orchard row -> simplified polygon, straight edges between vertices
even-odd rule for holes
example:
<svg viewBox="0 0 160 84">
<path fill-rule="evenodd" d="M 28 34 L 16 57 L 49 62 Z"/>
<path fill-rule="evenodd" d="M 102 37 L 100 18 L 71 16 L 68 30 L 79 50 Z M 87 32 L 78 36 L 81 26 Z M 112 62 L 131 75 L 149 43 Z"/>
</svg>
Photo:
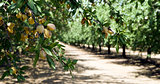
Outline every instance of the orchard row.
<svg viewBox="0 0 160 84">
<path fill-rule="evenodd" d="M 160 48 L 159 50 L 160 44 L 159 45 L 160 39 L 159 40 L 160 35 L 160 6 L 160 2 L 157 0 L 154 1 L 150 0 L 120 0 L 103 0 L 105 1 L 101 3 L 99 2 L 88 2 L 87 5 L 85 1 L 84 1 L 81 7 L 77 10 L 76 17 L 75 17 L 73 22 L 71 22 L 68 26 L 69 31 L 64 31 L 61 36 L 62 36 L 61 40 L 67 43 L 80 45 L 79 44 L 89 45 L 93 45 L 92 46 L 94 50 L 94 47 L 99 46 L 101 51 L 101 46 L 108 46 L 109 50 L 111 46 L 116 48 L 116 49 L 118 53 L 119 47 L 123 48 L 123 52 L 122 56 L 126 57 L 125 56 L 125 51 L 126 47 L 131 49 L 134 50 L 139 50 L 140 52 L 145 51 L 148 53 L 147 58 L 151 57 L 151 53 L 160 53 Z M 95 6 L 91 4 L 99 4 Z"/>
</svg>

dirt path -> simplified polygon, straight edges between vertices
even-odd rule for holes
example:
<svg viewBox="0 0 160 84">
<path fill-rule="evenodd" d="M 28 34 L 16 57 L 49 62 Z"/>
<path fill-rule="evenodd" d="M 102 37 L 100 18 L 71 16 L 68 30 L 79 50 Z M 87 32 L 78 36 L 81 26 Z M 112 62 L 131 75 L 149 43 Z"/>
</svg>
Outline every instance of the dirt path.
<svg viewBox="0 0 160 84">
<path fill-rule="evenodd" d="M 78 65 L 79 65 L 83 66 L 85 70 L 82 70 L 78 68 L 79 72 L 80 70 L 81 72 L 75 74 L 76 76 L 84 78 L 84 79 L 81 80 L 77 79 L 77 83 L 82 83 L 82 84 L 86 83 L 97 84 L 104 83 L 104 84 L 108 83 L 115 84 L 159 84 L 160 82 L 160 80 L 146 77 L 147 76 L 139 75 L 138 72 L 143 72 L 144 70 L 144 66 L 135 66 L 131 65 L 117 64 L 127 60 L 128 59 L 103 59 L 104 55 L 95 55 L 95 54 L 90 52 L 90 53 L 82 49 L 78 49 L 77 47 L 66 45 L 66 54 L 73 57 L 74 59 L 78 59 Z"/>
<path fill-rule="evenodd" d="M 70 75 L 69 77 L 69 72 L 65 72 L 60 68 L 56 69 L 56 71 L 51 70 L 53 69 L 48 69 L 49 67 L 46 61 L 42 61 L 44 60 L 38 62 L 37 69 L 33 70 L 32 69 L 28 72 L 29 78 L 27 78 L 25 82 L 21 82 L 24 83 L 33 83 L 50 84 L 54 84 L 52 83 L 59 84 L 160 84 L 160 78 L 157 78 L 158 75 L 160 75 L 160 72 L 156 73 L 158 74 L 153 76 L 156 76 L 154 77 L 149 78 L 147 75 L 152 75 L 147 69 L 148 66 L 140 65 L 138 66 L 127 64 L 124 63 L 128 62 L 127 59 L 117 58 L 113 58 L 116 56 L 112 55 L 100 55 L 72 46 L 68 45 L 64 45 L 66 46 L 66 56 L 70 58 L 77 59 L 78 59 L 77 69 L 73 72 L 74 78 L 73 80 L 71 77 Z M 17 83 L 15 79 L 7 78 L 4 81 L 0 82 L 1 83 Z M 33 62 L 30 59 L 28 62 L 28 65 Z M 155 66 L 153 66 L 153 65 L 149 65 L 150 69 Z M 158 71 L 160 71 L 159 69 L 158 67 Z"/>
</svg>

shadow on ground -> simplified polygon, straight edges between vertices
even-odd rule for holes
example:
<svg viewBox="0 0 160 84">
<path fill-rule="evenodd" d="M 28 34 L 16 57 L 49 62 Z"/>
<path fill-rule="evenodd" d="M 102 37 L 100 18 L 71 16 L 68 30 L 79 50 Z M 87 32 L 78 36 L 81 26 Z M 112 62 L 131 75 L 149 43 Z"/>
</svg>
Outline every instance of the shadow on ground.
<svg viewBox="0 0 160 84">
<path fill-rule="evenodd" d="M 143 75 L 148 77 L 150 78 L 153 78 L 160 79 L 160 65 L 157 61 L 153 60 L 146 61 L 146 59 L 136 58 L 129 58 L 131 57 L 127 58 L 128 59 L 124 61 L 112 62 L 114 63 L 127 66 L 127 65 L 131 66 L 130 65 L 138 66 L 142 66 L 142 69 L 141 67 L 140 72 L 134 72 L 139 74 L 137 75 L 139 76 Z"/>
<path fill-rule="evenodd" d="M 76 69 L 77 70 L 73 71 L 74 78 L 71 77 L 69 72 L 65 72 L 61 66 L 59 67 L 57 66 L 57 69 L 55 70 L 50 69 L 46 60 L 42 60 L 38 61 L 37 66 L 35 69 L 31 66 L 33 63 L 34 62 L 30 59 L 26 57 L 24 57 L 25 59 L 23 60 L 25 60 L 23 64 L 27 64 L 29 66 L 29 70 L 27 70 L 25 76 L 26 74 L 26 81 L 24 82 L 19 82 L 22 83 L 38 83 L 57 84 L 84 84 L 84 83 L 86 84 L 91 83 L 89 84 L 95 83 L 99 84 L 104 83 L 116 83 L 121 84 L 120 82 L 114 82 L 113 80 L 109 80 L 103 81 L 103 82 L 98 79 L 100 79 L 100 75 L 84 75 L 80 73 L 82 73 L 86 70 L 95 70 L 95 68 L 91 68 L 78 64 L 76 65 Z M 120 55 L 115 52 L 112 51 L 112 54 L 108 55 L 107 50 L 102 50 L 102 52 L 98 52 L 97 50 L 99 49 L 96 49 L 96 51 L 93 51 L 90 49 L 85 48 L 84 50 L 90 52 L 90 53 L 96 55 L 94 56 L 98 56 L 102 59 L 127 59 L 121 61 L 111 62 L 113 63 L 126 66 L 142 66 L 141 71 L 134 73 L 138 73 L 139 76 L 143 75 L 144 76 L 160 79 L 160 64 L 157 63 L 158 60 L 151 60 L 147 62 L 139 56 L 131 56 L 129 55 L 125 58 L 124 58 Z M 1 82 L 8 83 L 19 83 L 15 78 L 7 77 Z M 73 54 L 72 54 L 68 54 L 69 57 L 78 56 Z M 0 68 L 0 77 L 2 73 L 3 72 L 1 66 Z M 59 65 L 61 64 L 56 63 L 56 65 Z M 97 79 L 98 80 L 93 80 L 93 79 Z M 114 79 L 113 77 L 110 78 Z M 79 46 L 78 48 L 80 48 Z M 82 59 L 81 61 L 83 61 Z M 78 76 L 77 74 L 78 72 Z M 121 83 L 123 84 L 125 83 Z"/>
<path fill-rule="evenodd" d="M 141 66 L 144 68 L 141 68 L 140 72 L 134 72 L 138 74 L 138 76 L 146 76 L 150 78 L 153 78 L 160 79 L 160 59 L 149 59 L 148 61 L 140 56 L 136 55 L 132 56 L 134 55 L 128 55 L 124 58 L 122 55 L 118 54 L 115 52 L 111 51 L 111 54 L 106 53 L 109 51 L 107 50 L 103 50 L 100 52 L 98 52 L 98 48 L 97 47 L 94 51 L 90 48 L 79 47 L 77 48 L 83 49 L 81 48 L 86 49 L 84 50 L 92 53 L 93 53 L 98 56 L 100 55 L 100 58 L 105 59 L 127 59 L 125 60 L 124 60 L 112 62 L 113 63 L 126 66 Z"/>
<path fill-rule="evenodd" d="M 56 63 L 56 65 L 58 65 L 56 69 L 56 70 L 51 69 L 48 64 L 46 60 L 39 60 L 37 64 L 36 68 L 34 68 L 31 66 L 33 62 L 30 58 L 25 57 L 24 61 L 21 65 L 26 64 L 30 67 L 29 68 L 26 72 L 25 77 L 27 79 L 23 82 L 18 82 L 17 79 L 10 77 L 12 76 L 7 77 L 3 80 L 0 81 L 1 82 L 3 82 L 7 84 L 14 83 L 12 84 L 19 83 L 30 83 L 28 84 L 36 83 L 55 84 L 53 83 L 58 84 L 67 84 L 82 83 L 82 84 L 85 83 L 100 83 L 102 82 L 97 80 L 93 81 L 92 79 L 97 79 L 101 76 L 97 75 L 93 75 L 89 76 L 83 75 L 78 75 L 75 73 L 82 73 L 86 70 L 94 70 L 94 68 L 85 67 L 81 65 L 77 64 L 76 66 L 76 70 L 74 71 L 73 72 L 73 79 L 72 77 L 68 71 L 64 71 L 60 64 Z M 3 72 L 3 68 L 0 67 L 0 76 L 2 75 L 4 71 Z"/>
</svg>

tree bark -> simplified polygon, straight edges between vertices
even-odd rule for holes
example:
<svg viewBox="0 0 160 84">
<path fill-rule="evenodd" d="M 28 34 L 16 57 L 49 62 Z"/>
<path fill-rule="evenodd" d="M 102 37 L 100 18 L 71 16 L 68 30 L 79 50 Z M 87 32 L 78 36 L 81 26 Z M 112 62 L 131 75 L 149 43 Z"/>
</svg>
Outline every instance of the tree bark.
<svg viewBox="0 0 160 84">
<path fill-rule="evenodd" d="M 83 48 L 85 48 L 85 44 L 83 44 Z"/>
<path fill-rule="evenodd" d="M 99 52 L 101 52 L 101 42 L 99 45 Z"/>
<path fill-rule="evenodd" d="M 95 46 L 93 42 L 92 47 L 93 52 L 95 50 Z"/>
<path fill-rule="evenodd" d="M 150 46 L 147 50 L 147 56 L 146 61 L 148 61 L 151 57 L 151 49 Z"/>
<path fill-rule="evenodd" d="M 110 48 L 111 46 L 112 45 L 108 44 L 108 54 L 111 54 Z"/>
<path fill-rule="evenodd" d="M 88 43 L 88 49 L 90 49 L 90 45 Z"/>
<path fill-rule="evenodd" d="M 123 49 L 122 55 L 125 59 L 126 57 L 126 51 L 125 53 L 126 45 L 124 43 L 122 47 Z"/>
</svg>

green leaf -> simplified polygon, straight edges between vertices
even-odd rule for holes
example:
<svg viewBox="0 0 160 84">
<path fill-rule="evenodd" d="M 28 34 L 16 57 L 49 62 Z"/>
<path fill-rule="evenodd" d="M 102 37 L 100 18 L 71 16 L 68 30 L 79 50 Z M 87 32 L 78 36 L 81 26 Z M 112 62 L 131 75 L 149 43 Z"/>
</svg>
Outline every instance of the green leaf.
<svg viewBox="0 0 160 84">
<path fill-rule="evenodd" d="M 120 37 L 120 40 L 122 44 L 125 44 L 125 41 L 123 37 Z"/>
<path fill-rule="evenodd" d="M 43 38 L 39 38 L 38 44 L 37 44 L 35 49 L 36 55 L 35 57 L 33 66 L 36 67 L 37 61 L 39 60 L 40 48 L 40 47 L 43 42 Z"/>
<path fill-rule="evenodd" d="M 51 56 L 53 56 L 53 55 L 49 49 L 45 48 L 43 48 L 46 53 Z"/>
<path fill-rule="evenodd" d="M 9 69 L 9 72 L 12 76 L 13 70 L 12 69 Z"/>
<path fill-rule="evenodd" d="M 151 7 L 152 5 L 152 1 L 150 0 L 148 0 L 148 3 Z"/>
<path fill-rule="evenodd" d="M 130 3 L 134 2 L 136 0 L 131 0 Z"/>
<path fill-rule="evenodd" d="M 39 48 L 37 51 L 36 49 L 36 56 L 35 57 L 33 66 L 36 67 L 37 62 L 39 59 L 40 49 L 40 47 Z M 40 45 L 38 43 L 38 46 L 40 46 Z"/>
<path fill-rule="evenodd" d="M 72 65 L 71 67 L 70 65 L 70 69 L 73 70 L 76 68 Z"/>
<path fill-rule="evenodd" d="M 17 77 L 18 81 L 24 81 L 25 79 L 22 75 L 18 75 Z"/>
<path fill-rule="evenodd" d="M 55 58 L 56 59 L 58 59 L 57 56 L 53 55 L 51 51 L 48 49 L 43 47 L 44 51 L 49 55 Z"/>
<path fill-rule="evenodd" d="M 31 11 L 32 9 L 34 13 L 37 14 L 37 9 L 34 2 L 32 1 L 34 0 L 28 0 L 27 6 L 28 5 L 31 9 Z"/>
<path fill-rule="evenodd" d="M 0 60 L 0 65 L 3 65 L 5 61 L 6 62 L 8 63 L 7 59 L 8 60 L 6 56 L 4 57 Z"/>
<path fill-rule="evenodd" d="M 3 6 L 4 2 L 1 2 L 0 5 L 0 7 Z"/>
<path fill-rule="evenodd" d="M 116 47 L 116 51 L 118 54 L 119 50 L 119 44 L 117 42 Z"/>
<path fill-rule="evenodd" d="M 33 66 L 36 67 L 37 62 L 39 59 L 39 54 L 36 54 L 36 55 Z"/>
<path fill-rule="evenodd" d="M 67 64 L 70 64 L 71 62 L 70 57 L 67 62 Z"/>
<path fill-rule="evenodd" d="M 8 6 L 8 11 L 11 12 L 11 11 L 16 9 L 17 8 L 19 7 L 16 7 L 16 4 L 10 4 L 12 5 Z"/>
<path fill-rule="evenodd" d="M 59 43 L 60 42 L 55 42 L 50 45 L 51 49 L 52 48 L 58 45 Z"/>
<path fill-rule="evenodd" d="M 35 50 L 34 46 L 33 48 L 32 46 L 29 50 L 29 52 L 34 52 Z"/>
<path fill-rule="evenodd" d="M 71 63 L 76 64 L 78 60 L 73 60 L 73 62 Z"/>
<path fill-rule="evenodd" d="M 68 66 L 64 66 L 64 70 L 68 71 L 69 67 Z"/>
<path fill-rule="evenodd" d="M 42 12 L 41 7 L 38 5 L 36 5 L 37 8 L 39 12 Z"/>
<path fill-rule="evenodd" d="M 20 78 L 24 81 L 25 80 L 24 76 L 20 75 Z"/>
<path fill-rule="evenodd" d="M 21 8 L 23 6 L 24 0 L 17 0 L 16 4 L 16 8 Z"/>
<path fill-rule="evenodd" d="M 50 11 L 49 13 L 52 18 L 54 18 L 53 14 L 54 13 Z"/>
<path fill-rule="evenodd" d="M 136 5 L 135 7 L 137 10 L 138 6 L 138 2 L 136 2 Z"/>
<path fill-rule="evenodd" d="M 6 73 L 5 71 L 1 77 L 1 81 L 2 80 L 7 76 L 9 75 L 9 74 L 7 70 Z"/>
<path fill-rule="evenodd" d="M 25 74 L 26 73 L 22 71 L 18 72 L 21 74 Z"/>
<path fill-rule="evenodd" d="M 51 57 L 47 55 L 47 57 L 46 55 L 49 66 L 55 70 L 56 68 L 54 62 Z"/>
<path fill-rule="evenodd" d="M 146 0 L 139 0 L 141 4 L 144 4 L 142 3 Z"/>
<path fill-rule="evenodd" d="M 60 44 L 56 45 L 59 47 L 66 47 L 64 45 Z"/>
<path fill-rule="evenodd" d="M 23 70 L 25 70 L 29 68 L 28 66 L 24 66 L 20 69 Z"/>
</svg>

